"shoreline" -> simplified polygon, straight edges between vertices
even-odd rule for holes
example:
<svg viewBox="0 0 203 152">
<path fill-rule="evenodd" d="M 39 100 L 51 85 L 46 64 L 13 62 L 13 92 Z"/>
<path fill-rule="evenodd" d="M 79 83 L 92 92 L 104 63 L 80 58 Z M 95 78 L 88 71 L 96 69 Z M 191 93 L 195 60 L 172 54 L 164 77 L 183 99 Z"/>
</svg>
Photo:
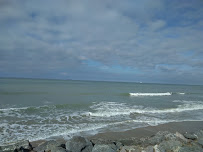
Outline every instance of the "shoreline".
<svg viewBox="0 0 203 152">
<path fill-rule="evenodd" d="M 157 132 L 162 131 L 168 131 L 172 133 L 179 132 L 179 133 L 183 133 L 187 132 L 189 133 L 193 133 L 200 130 L 203 130 L 203 121 L 184 121 L 180 122 L 171 122 L 154 126 L 149 126 L 138 128 L 133 129 L 125 131 L 113 132 L 108 132 L 98 133 L 94 135 L 89 135 L 83 136 L 90 140 L 96 139 L 109 140 L 128 139 L 136 138 L 137 139 L 149 137 L 155 135 Z M 29 142 L 35 146 L 37 146 L 43 142 L 51 140 L 53 140 L 53 138 L 51 136 L 50 138 L 33 141 Z M 54 138 L 54 140 L 66 141 L 61 137 L 57 138 Z"/>
<path fill-rule="evenodd" d="M 36 152 L 40 151 L 49 152 L 65 152 L 69 151 L 76 152 L 83 152 L 84 148 L 88 148 L 84 152 L 100 152 L 104 151 L 113 152 L 126 152 L 138 149 L 138 152 L 159 152 L 164 149 L 173 152 L 178 152 L 183 150 L 194 151 L 198 152 L 203 151 L 203 121 L 184 121 L 180 122 L 170 122 L 165 124 L 161 124 L 156 126 L 149 126 L 125 131 L 115 132 L 111 132 L 99 133 L 94 135 L 86 136 L 73 136 L 70 140 L 65 140 L 62 138 L 57 138 L 41 140 L 34 141 L 30 142 L 25 140 L 24 142 L 13 144 L 15 145 L 0 146 L 0 151 L 4 152 L 8 148 L 7 152 L 13 152 L 15 149 L 15 152 L 21 152 L 23 148 L 27 152 Z M 79 151 L 78 150 L 74 150 L 78 148 L 78 145 L 83 145 Z"/>
<path fill-rule="evenodd" d="M 184 133 L 186 132 L 191 133 L 195 132 L 199 130 L 203 130 L 203 121 L 184 121 L 180 122 L 171 122 L 163 124 L 160 124 L 156 126 L 150 126 L 139 128 L 137 128 L 125 131 L 117 132 L 111 132 L 99 133 L 95 135 L 87 137 L 88 139 L 92 139 L 97 138 L 114 140 L 119 139 L 138 138 L 143 138 L 152 136 L 156 134 L 157 132 L 162 131 L 168 131 L 172 133 L 178 132 L 180 133 Z"/>
</svg>

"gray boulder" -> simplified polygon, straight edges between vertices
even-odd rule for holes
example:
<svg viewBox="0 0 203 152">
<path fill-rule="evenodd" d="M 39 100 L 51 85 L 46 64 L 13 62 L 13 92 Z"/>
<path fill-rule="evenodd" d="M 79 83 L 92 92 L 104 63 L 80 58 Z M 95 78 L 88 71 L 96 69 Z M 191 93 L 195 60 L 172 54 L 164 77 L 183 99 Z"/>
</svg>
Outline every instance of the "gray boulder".
<svg viewBox="0 0 203 152">
<path fill-rule="evenodd" d="M 155 145 L 160 143 L 165 140 L 175 140 L 176 138 L 177 137 L 173 134 L 167 131 L 160 131 L 153 136 L 149 138 L 145 139 L 141 139 L 142 141 L 142 143 L 141 144 L 146 146 L 151 145 Z"/>
<path fill-rule="evenodd" d="M 120 150 L 122 146 L 125 146 L 120 142 L 115 142 L 116 147 L 117 151 L 119 148 Z"/>
<path fill-rule="evenodd" d="M 187 133 L 183 134 L 184 137 L 188 139 L 195 140 L 197 139 L 197 136 L 194 134 Z"/>
<path fill-rule="evenodd" d="M 198 138 L 197 140 L 198 144 L 200 144 L 203 148 L 203 138 Z"/>
<path fill-rule="evenodd" d="M 201 145 L 202 147 L 203 145 L 203 130 L 201 130 L 196 133 L 197 137 L 197 143 Z"/>
<path fill-rule="evenodd" d="M 178 140 L 184 142 L 184 143 L 188 143 L 190 140 L 184 137 L 181 133 L 177 132 L 175 133 L 177 134 L 175 134 Z"/>
<path fill-rule="evenodd" d="M 110 145 L 95 145 L 92 150 L 92 152 L 116 152 L 115 148 L 114 150 Z"/>
<path fill-rule="evenodd" d="M 120 151 L 121 152 L 140 152 L 143 150 L 138 146 L 123 146 Z"/>
<path fill-rule="evenodd" d="M 66 150 L 73 152 L 82 152 L 80 151 L 85 152 L 90 152 L 92 150 L 93 146 L 91 142 L 85 138 L 80 136 L 76 136 L 66 142 Z"/>
<path fill-rule="evenodd" d="M 45 152 L 43 151 L 47 152 L 50 151 L 65 152 L 65 149 L 61 147 L 61 143 L 57 141 L 53 140 L 49 141 L 46 141 L 42 143 L 33 149 L 38 152 Z"/>
<path fill-rule="evenodd" d="M 23 149 L 32 150 L 32 146 L 29 142 L 28 140 L 24 141 L 21 141 L 17 143 L 13 144 L 0 146 L 0 151 L 14 151 L 15 150 L 19 151 L 21 147 L 21 149 Z"/>
<path fill-rule="evenodd" d="M 65 149 L 61 147 L 53 147 L 51 150 L 51 152 L 67 152 L 66 149 Z"/>
<path fill-rule="evenodd" d="M 123 145 L 121 142 L 112 140 L 104 139 L 93 139 L 90 141 L 94 144 L 92 145 L 109 145 L 112 149 L 117 150 L 119 150 Z"/>
<path fill-rule="evenodd" d="M 147 152 L 154 152 L 154 147 L 153 146 L 149 146 L 145 148 L 144 151 Z"/>
<path fill-rule="evenodd" d="M 178 152 L 202 152 L 203 150 L 200 146 L 196 145 L 187 145 L 182 147 L 181 147 Z"/>
<path fill-rule="evenodd" d="M 159 144 L 157 148 L 158 148 L 160 152 L 174 151 L 178 151 L 178 148 L 179 150 L 182 145 L 183 144 L 179 141 L 175 140 L 170 140 L 168 141 L 164 141 Z"/>
</svg>

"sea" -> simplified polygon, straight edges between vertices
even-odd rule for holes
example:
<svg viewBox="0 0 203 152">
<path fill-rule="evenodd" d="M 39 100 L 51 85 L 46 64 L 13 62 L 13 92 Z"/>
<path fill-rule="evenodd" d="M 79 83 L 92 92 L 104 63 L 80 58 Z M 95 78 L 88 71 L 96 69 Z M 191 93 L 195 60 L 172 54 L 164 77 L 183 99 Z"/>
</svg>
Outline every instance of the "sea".
<svg viewBox="0 0 203 152">
<path fill-rule="evenodd" d="M 115 131 L 124 131 L 147 126 L 154 126 L 170 122 L 195 121 L 203 121 L 203 86 L 199 85 L 186 85 L 164 84 L 156 84 L 128 82 L 108 82 L 90 81 L 68 80 L 56 80 L 34 79 L 8 79 L 2 78 L 0 81 L 0 145 L 14 143 L 23 140 L 28 140 L 33 141 L 47 139 L 57 138 L 61 137 L 65 139 L 68 139 L 76 135 L 81 135 L 86 136 L 104 132 Z"/>
</svg>

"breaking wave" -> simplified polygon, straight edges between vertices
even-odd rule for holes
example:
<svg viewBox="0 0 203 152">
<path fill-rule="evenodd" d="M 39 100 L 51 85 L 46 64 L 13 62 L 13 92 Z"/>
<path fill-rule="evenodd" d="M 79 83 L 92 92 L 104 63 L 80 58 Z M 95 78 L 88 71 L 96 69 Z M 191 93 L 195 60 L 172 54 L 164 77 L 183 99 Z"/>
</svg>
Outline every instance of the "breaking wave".
<svg viewBox="0 0 203 152">
<path fill-rule="evenodd" d="M 168 92 L 164 93 L 129 93 L 130 96 L 169 96 L 173 94 L 169 92 Z"/>
<path fill-rule="evenodd" d="M 181 92 L 166 92 L 164 93 L 130 93 L 127 95 L 134 96 L 164 96 L 177 95 L 184 95 L 187 93 Z"/>
<path fill-rule="evenodd" d="M 94 102 L 90 105 L 85 108 L 78 110 L 74 109 L 70 110 L 70 105 L 66 104 L 60 105 L 53 105 L 34 107 L 11 108 L 5 109 L 0 109 L 0 115 L 4 118 L 10 118 L 8 119 L 4 119 L 0 125 L 0 130 L 2 130 L 2 139 L 0 139 L 0 143 L 5 143 L 24 139 L 35 140 L 44 139 L 49 137 L 58 136 L 66 136 L 68 138 L 82 132 L 90 132 L 89 134 L 97 133 L 102 130 L 114 128 L 123 129 L 129 129 L 137 127 L 141 127 L 149 125 L 156 125 L 169 122 L 176 121 L 180 121 L 184 120 L 193 119 L 191 116 L 192 112 L 186 113 L 188 111 L 203 110 L 203 101 L 196 101 L 174 100 L 175 107 L 173 108 L 161 109 L 149 107 L 146 107 L 128 103 L 112 102 L 102 101 L 104 102 Z M 171 117 L 167 117 L 173 114 L 179 113 L 182 112 L 186 112 L 185 114 L 190 116 L 182 119 Z M 18 120 L 13 123 L 13 119 Z M 196 116 L 195 119 L 200 120 Z M 200 115 L 203 113 L 200 111 Z M 166 113 L 170 113 L 169 115 Z"/>
<path fill-rule="evenodd" d="M 96 117 L 110 117 L 120 115 L 129 115 L 133 113 L 143 114 L 147 114 L 154 113 L 154 114 L 159 113 L 176 113 L 180 112 L 198 110 L 202 110 L 203 108 L 203 102 L 201 101 L 186 101 L 176 100 L 172 102 L 176 102 L 183 103 L 174 108 L 163 109 L 149 108 L 151 107 L 144 108 L 143 106 L 129 105 L 125 104 L 127 103 L 106 102 L 102 102 L 94 105 L 90 107 L 96 112 L 89 112 L 88 115 Z"/>
</svg>

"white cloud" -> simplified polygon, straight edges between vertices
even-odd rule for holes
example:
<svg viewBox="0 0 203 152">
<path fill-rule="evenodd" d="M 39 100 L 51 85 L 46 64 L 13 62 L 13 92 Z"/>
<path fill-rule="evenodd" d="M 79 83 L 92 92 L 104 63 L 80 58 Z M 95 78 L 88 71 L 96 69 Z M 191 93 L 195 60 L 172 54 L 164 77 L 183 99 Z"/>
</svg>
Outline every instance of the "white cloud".
<svg viewBox="0 0 203 152">
<path fill-rule="evenodd" d="M 43 1 L 33 0 L 35 1 L 20 1 L 16 3 L 12 1 L 0 1 L 5 3 L 1 5 L 0 14 L 0 25 L 2 29 L 0 32 L 0 68 L 2 73 L 13 73 L 10 71 L 18 71 L 23 74 L 30 69 L 37 72 L 64 71 L 68 73 L 75 72 L 82 73 L 82 69 L 88 70 L 83 61 L 88 60 L 92 60 L 100 62 L 105 67 L 112 68 L 116 65 L 132 69 L 132 73 L 134 73 L 133 69 L 139 69 L 140 73 L 163 74 L 167 69 L 163 70 L 164 67 L 159 66 L 167 63 L 169 71 L 174 71 L 170 74 L 175 75 L 175 71 L 180 71 L 184 74 L 191 70 L 194 73 L 202 70 L 202 61 L 200 57 L 203 56 L 202 51 L 203 32 L 201 28 L 203 24 L 201 20 L 203 17 L 202 1 L 191 2 L 187 2 L 191 5 L 175 2 L 161 1 L 157 0 L 152 2 L 147 0 L 141 1 L 135 1 L 133 0 L 116 2 L 114 1 Z M 194 51 L 193 57 L 185 55 L 189 51 Z"/>
</svg>

